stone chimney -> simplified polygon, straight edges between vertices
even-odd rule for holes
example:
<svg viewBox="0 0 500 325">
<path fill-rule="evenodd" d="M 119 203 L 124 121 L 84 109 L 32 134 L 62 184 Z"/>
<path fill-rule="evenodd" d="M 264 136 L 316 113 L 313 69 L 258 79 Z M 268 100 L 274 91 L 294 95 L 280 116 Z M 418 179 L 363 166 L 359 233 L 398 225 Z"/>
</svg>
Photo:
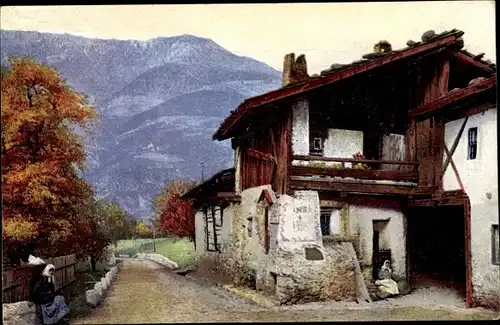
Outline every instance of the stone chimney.
<svg viewBox="0 0 500 325">
<path fill-rule="evenodd" d="M 308 80 L 309 76 L 307 72 L 307 64 L 306 60 L 305 55 L 301 54 L 295 60 L 295 53 L 290 53 L 285 56 L 284 61 L 283 74 L 282 83 L 282 87 L 296 83 Z"/>
</svg>

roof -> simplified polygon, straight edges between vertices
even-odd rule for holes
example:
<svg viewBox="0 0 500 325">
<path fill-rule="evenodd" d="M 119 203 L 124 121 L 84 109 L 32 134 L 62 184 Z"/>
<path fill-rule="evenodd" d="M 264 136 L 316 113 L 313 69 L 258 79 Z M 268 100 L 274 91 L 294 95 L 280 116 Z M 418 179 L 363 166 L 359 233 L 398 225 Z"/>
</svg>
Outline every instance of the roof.
<svg viewBox="0 0 500 325">
<path fill-rule="evenodd" d="M 409 111 L 409 116 L 418 120 L 421 120 L 436 112 L 446 108 L 458 102 L 470 99 L 471 97 L 483 94 L 492 90 L 496 92 L 496 74 L 489 78 L 485 78 L 477 82 L 469 84 L 467 87 L 459 89 L 453 90 L 446 95 L 428 103 L 422 105 Z"/>
<path fill-rule="evenodd" d="M 283 100 L 301 96 L 310 91 L 339 81 L 370 70 L 407 58 L 426 54 L 440 48 L 454 45 L 461 41 L 460 37 L 465 33 L 456 29 L 435 35 L 427 42 L 419 42 L 407 41 L 409 46 L 403 49 L 391 51 L 386 53 L 381 53 L 365 55 L 365 59 L 346 65 L 332 64 L 331 70 L 323 71 L 321 76 L 316 75 L 303 82 L 293 84 L 246 100 L 237 107 L 221 124 L 219 128 L 213 136 L 213 140 L 224 140 L 232 137 L 235 131 L 241 124 L 243 118 L 257 113 L 263 108 Z M 481 65 L 485 69 L 490 69 L 494 70 L 496 66 L 486 61 L 482 61 L 480 57 L 474 56 L 468 52 L 462 50 L 462 58 Z"/>
<path fill-rule="evenodd" d="M 184 194 L 182 198 L 186 199 L 191 198 L 198 198 L 196 197 L 204 198 L 212 194 L 217 195 L 215 194 L 221 190 L 229 189 L 232 193 L 234 190 L 235 182 L 234 184 L 235 171 L 234 167 L 229 169 L 225 169 L 220 171 L 215 174 L 209 179 L 200 184 Z"/>
</svg>

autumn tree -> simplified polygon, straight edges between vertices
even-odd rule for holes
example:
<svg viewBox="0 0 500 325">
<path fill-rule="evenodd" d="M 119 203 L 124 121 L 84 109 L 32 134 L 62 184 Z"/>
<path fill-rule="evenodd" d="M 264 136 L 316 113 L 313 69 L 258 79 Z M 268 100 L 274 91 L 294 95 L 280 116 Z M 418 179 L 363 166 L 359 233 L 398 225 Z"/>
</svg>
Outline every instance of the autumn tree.
<svg viewBox="0 0 500 325">
<path fill-rule="evenodd" d="M 150 237 L 148 236 L 152 233 L 151 232 L 149 228 L 143 221 L 140 221 L 136 223 L 135 233 L 137 237 L 141 238 Z"/>
<path fill-rule="evenodd" d="M 160 227 L 169 235 L 180 237 L 186 237 L 195 243 L 194 210 L 192 202 L 189 200 L 181 198 L 183 197 L 181 196 L 196 185 L 194 182 L 186 181 L 173 181 L 168 183 L 165 187 L 155 199 L 154 203 L 155 211 L 160 221 Z"/>
<path fill-rule="evenodd" d="M 86 156 L 82 137 L 75 132 L 75 127 L 85 131 L 96 116 L 94 108 L 89 105 L 84 95 L 75 92 L 54 69 L 37 63 L 29 58 L 11 58 L 8 71 L 3 70 L 1 77 L 1 116 L 2 138 L 1 148 L 2 168 L 2 213 L 4 246 L 13 247 L 36 241 L 39 249 L 44 249 L 44 255 L 67 253 L 72 247 L 71 243 L 78 237 L 75 226 L 80 222 L 77 208 L 91 192 L 89 185 L 81 178 Z"/>
</svg>

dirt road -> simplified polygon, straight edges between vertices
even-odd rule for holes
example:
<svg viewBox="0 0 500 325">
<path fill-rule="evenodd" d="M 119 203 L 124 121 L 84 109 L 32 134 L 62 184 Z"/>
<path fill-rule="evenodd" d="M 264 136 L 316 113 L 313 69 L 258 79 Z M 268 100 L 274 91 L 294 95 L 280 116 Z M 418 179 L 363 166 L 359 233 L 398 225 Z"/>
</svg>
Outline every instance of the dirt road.
<svg viewBox="0 0 500 325">
<path fill-rule="evenodd" d="M 187 278 L 174 274 L 151 261 L 139 260 L 125 260 L 122 264 L 116 280 L 107 292 L 103 303 L 86 318 L 74 320 L 71 324 L 98 324 L 188 322 L 295 321 L 341 321 L 364 320 L 409 320 L 416 319 L 427 320 L 450 319 L 493 319 L 498 313 L 481 310 L 468 310 L 457 308 L 439 308 L 433 309 L 420 307 L 376 308 L 375 306 L 368 308 L 328 308 L 328 303 L 321 305 L 302 306 L 265 308 L 231 294 L 220 288 L 201 285 Z"/>
</svg>

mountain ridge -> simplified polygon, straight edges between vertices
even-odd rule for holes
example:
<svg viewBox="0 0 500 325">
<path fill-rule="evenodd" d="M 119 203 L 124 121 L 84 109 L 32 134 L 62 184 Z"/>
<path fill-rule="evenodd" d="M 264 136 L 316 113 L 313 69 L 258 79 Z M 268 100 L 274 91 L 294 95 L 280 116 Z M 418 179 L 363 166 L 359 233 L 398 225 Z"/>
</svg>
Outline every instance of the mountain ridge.
<svg viewBox="0 0 500 325">
<path fill-rule="evenodd" d="M 86 178 L 93 186 L 98 196 L 116 200 L 131 213 L 139 218 L 149 216 L 153 213 L 151 202 L 166 181 L 180 178 L 187 179 L 200 179 L 202 162 L 205 167 L 206 176 L 233 165 L 232 151 L 228 142 L 213 142 L 211 137 L 225 116 L 246 98 L 280 87 L 281 73 L 269 66 L 251 58 L 235 55 L 209 39 L 187 34 L 168 37 L 157 37 L 146 41 L 98 39 L 67 34 L 1 30 L 1 62 L 5 65 L 8 56 L 31 56 L 39 62 L 55 67 L 76 91 L 86 94 L 101 116 L 102 122 L 95 130 L 95 135 L 86 138 L 86 146 L 88 150 Z"/>
</svg>

